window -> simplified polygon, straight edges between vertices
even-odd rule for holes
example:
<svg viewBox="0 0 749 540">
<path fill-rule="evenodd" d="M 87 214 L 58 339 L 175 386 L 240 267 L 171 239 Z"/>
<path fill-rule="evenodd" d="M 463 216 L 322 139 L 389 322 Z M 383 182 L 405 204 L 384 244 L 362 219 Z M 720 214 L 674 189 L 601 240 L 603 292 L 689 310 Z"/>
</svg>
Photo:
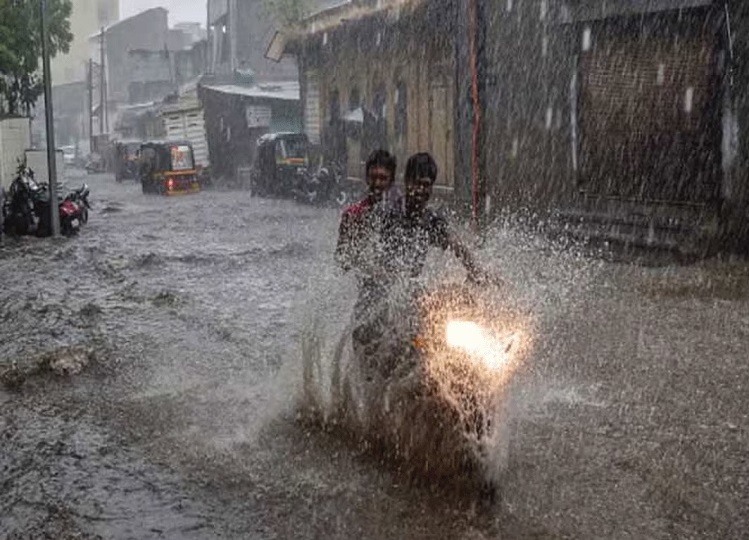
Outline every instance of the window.
<svg viewBox="0 0 749 540">
<path fill-rule="evenodd" d="M 372 102 L 372 110 L 374 114 L 379 120 L 383 120 L 386 118 L 387 110 L 387 105 L 386 90 L 384 84 L 381 83 L 377 85 L 376 84 Z"/>
<path fill-rule="evenodd" d="M 361 106 L 361 99 L 360 92 L 358 87 L 354 86 L 350 91 L 349 96 L 349 108 L 348 106 L 349 111 L 353 111 L 357 109 Z"/>
<path fill-rule="evenodd" d="M 408 91 L 406 83 L 401 80 L 396 84 L 395 99 L 395 119 L 394 123 L 395 133 L 398 138 L 402 138 L 407 135 L 408 127 Z"/>
<path fill-rule="evenodd" d="M 171 147 L 171 151 L 172 171 L 178 171 L 191 170 L 193 167 L 192 151 L 190 147 L 186 145 L 175 145 Z"/>
</svg>

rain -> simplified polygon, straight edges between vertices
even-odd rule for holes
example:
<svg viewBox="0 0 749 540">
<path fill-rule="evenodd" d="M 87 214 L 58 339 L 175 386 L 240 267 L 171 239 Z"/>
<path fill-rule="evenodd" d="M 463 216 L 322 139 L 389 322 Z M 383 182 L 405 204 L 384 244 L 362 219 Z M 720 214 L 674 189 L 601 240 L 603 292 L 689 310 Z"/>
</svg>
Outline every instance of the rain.
<svg viewBox="0 0 749 540">
<path fill-rule="evenodd" d="M 202 538 L 458 539 L 745 538 L 749 523 L 749 392 L 749 194 L 747 176 L 749 13 L 741 0 L 26 0 L 0 5 L 0 538 Z"/>
</svg>

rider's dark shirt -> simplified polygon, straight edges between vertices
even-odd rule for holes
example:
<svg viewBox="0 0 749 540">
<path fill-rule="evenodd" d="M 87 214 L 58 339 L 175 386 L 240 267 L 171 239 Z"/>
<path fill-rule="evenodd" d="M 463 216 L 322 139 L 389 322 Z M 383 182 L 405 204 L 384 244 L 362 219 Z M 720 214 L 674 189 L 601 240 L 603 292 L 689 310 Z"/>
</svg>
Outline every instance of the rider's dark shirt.
<svg viewBox="0 0 749 540">
<path fill-rule="evenodd" d="M 443 249 L 447 249 L 449 244 L 449 236 L 447 219 L 430 209 L 426 209 L 423 213 L 417 216 L 410 216 L 403 214 L 393 214 L 385 225 L 382 238 L 387 256 L 385 263 L 390 272 L 411 277 L 418 277 L 423 269 L 429 249 L 433 246 Z"/>
</svg>

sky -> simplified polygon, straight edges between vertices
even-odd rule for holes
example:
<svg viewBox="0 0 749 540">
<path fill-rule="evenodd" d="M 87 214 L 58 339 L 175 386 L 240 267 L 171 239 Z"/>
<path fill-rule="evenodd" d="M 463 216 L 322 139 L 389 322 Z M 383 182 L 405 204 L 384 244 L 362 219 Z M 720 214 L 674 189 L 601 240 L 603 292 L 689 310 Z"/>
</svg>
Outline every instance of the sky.
<svg viewBox="0 0 749 540">
<path fill-rule="evenodd" d="M 147 9 L 160 6 L 169 10 L 169 21 L 170 25 L 180 22 L 200 22 L 204 27 L 207 16 L 206 9 L 206 0 L 120 0 L 121 17 L 124 18 L 131 16 Z"/>
</svg>

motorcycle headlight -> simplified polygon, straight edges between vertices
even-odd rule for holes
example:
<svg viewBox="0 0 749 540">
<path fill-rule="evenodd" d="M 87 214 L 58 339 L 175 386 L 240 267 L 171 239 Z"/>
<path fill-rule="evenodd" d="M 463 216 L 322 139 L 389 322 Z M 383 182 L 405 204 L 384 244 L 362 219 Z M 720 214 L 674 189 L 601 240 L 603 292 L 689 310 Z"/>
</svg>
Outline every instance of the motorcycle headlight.
<svg viewBox="0 0 749 540">
<path fill-rule="evenodd" d="M 518 339 L 517 334 L 509 334 L 505 336 L 496 336 L 480 325 L 474 322 L 454 320 L 448 322 L 446 330 L 446 339 L 448 346 L 462 351 L 481 362 L 487 367 L 494 370 L 500 370 L 511 361 Z"/>
</svg>

